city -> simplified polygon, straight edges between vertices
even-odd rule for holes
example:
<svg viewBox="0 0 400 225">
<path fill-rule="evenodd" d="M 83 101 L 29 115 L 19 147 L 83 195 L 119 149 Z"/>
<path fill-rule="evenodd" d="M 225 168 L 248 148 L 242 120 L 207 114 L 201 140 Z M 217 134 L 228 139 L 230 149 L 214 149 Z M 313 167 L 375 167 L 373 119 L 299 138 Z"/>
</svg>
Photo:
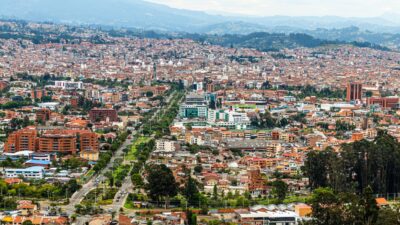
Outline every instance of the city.
<svg viewBox="0 0 400 225">
<path fill-rule="evenodd" d="M 106 28 L 93 26 L 0 18 L 0 224 L 53 224 L 102 224 L 189 224 L 289 225 L 350 224 L 364 225 L 399 224 L 400 215 L 400 52 L 395 48 L 374 43 L 362 46 L 357 42 L 327 41 L 313 47 L 297 46 L 264 51 L 255 46 L 239 46 L 200 41 L 196 34 L 166 34 L 155 29 L 154 33 L 140 35 L 123 27 Z"/>
</svg>

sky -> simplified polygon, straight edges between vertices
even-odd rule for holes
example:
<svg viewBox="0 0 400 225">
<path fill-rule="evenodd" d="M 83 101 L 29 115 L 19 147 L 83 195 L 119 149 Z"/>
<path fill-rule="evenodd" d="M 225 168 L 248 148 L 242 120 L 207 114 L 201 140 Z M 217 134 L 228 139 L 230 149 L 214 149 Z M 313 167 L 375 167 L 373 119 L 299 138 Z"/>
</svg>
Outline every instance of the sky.
<svg viewBox="0 0 400 225">
<path fill-rule="evenodd" d="M 390 13 L 400 12 L 400 0 L 147 0 L 149 1 L 164 4 L 176 8 L 204 11 L 213 13 L 245 15 L 252 16 L 273 16 L 277 15 L 296 16 L 325 16 L 358 17 L 375 17 Z"/>
</svg>

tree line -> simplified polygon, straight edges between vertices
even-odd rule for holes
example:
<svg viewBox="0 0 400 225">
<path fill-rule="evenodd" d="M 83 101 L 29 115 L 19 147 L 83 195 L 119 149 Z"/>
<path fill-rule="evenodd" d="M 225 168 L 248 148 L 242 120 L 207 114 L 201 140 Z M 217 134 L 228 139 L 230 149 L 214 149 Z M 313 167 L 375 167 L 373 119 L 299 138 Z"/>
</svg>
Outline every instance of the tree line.
<svg viewBox="0 0 400 225">
<path fill-rule="evenodd" d="M 335 152 L 332 148 L 328 148 L 322 151 L 312 151 L 308 153 L 303 169 L 304 174 L 309 178 L 310 189 L 316 189 L 322 187 L 328 187 L 337 193 L 341 192 L 362 193 L 364 189 L 370 186 L 374 194 L 381 194 L 386 195 L 392 193 L 400 193 L 400 165 L 400 143 L 393 137 L 383 131 L 379 131 L 377 136 L 373 141 L 363 140 L 347 144 L 342 144 L 340 152 Z"/>
</svg>

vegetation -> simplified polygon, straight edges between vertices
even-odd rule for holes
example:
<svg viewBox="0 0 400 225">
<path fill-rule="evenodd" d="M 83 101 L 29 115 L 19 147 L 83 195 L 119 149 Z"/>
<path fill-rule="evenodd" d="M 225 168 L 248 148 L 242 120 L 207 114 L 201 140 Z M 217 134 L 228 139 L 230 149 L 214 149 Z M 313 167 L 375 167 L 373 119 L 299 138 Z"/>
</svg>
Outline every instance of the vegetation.
<svg viewBox="0 0 400 225">
<path fill-rule="evenodd" d="M 75 179 L 70 179 L 66 184 L 60 183 L 56 183 L 50 184 L 43 180 L 34 181 L 29 185 L 25 183 L 11 184 L 12 185 L 7 184 L 4 180 L 0 179 L 0 209 L 6 210 L 15 209 L 16 205 L 16 196 L 27 198 L 38 199 L 61 200 L 71 196 L 74 192 L 80 188 L 80 186 Z"/>
<path fill-rule="evenodd" d="M 340 154 L 329 148 L 319 152 L 313 151 L 308 154 L 303 170 L 305 174 L 309 179 L 311 189 L 316 189 L 320 187 L 328 187 L 337 192 L 362 193 L 364 189 L 370 186 L 374 194 L 381 194 L 386 195 L 392 193 L 398 193 L 400 190 L 400 176 L 396 171 L 400 171 L 400 143 L 393 137 L 382 131 L 380 131 L 374 141 L 363 140 L 349 144 L 342 145 L 342 150 Z"/>
<path fill-rule="evenodd" d="M 148 182 L 145 187 L 148 192 L 148 195 L 154 200 L 159 202 L 164 201 L 167 208 L 169 204 L 170 198 L 176 196 L 178 191 L 177 188 L 177 184 L 171 170 L 167 167 L 162 164 L 160 165 L 149 165 L 146 169 L 147 176 L 146 178 Z"/>
<path fill-rule="evenodd" d="M 375 198 L 370 187 L 366 187 L 360 195 L 346 192 L 336 193 L 330 188 L 319 188 L 315 190 L 310 201 L 312 208 L 312 220 L 304 223 L 307 225 L 362 225 L 385 224 L 399 224 L 399 216 L 398 209 L 384 208 L 378 208 Z"/>
<path fill-rule="evenodd" d="M 86 205 L 88 204 L 107 205 L 112 204 L 113 198 L 114 200 L 115 195 L 118 191 L 118 188 L 108 188 L 105 187 L 101 188 L 97 188 L 89 192 L 85 197 L 82 202 L 82 204 Z"/>
</svg>

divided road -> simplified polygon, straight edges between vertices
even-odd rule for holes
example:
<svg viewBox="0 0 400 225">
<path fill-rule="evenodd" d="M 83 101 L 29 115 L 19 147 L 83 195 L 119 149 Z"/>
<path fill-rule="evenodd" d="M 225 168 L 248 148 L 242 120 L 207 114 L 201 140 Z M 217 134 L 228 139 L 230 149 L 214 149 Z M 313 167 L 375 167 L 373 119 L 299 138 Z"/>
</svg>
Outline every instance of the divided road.
<svg viewBox="0 0 400 225">
<path fill-rule="evenodd" d="M 70 199 L 69 204 L 63 207 L 63 211 L 69 215 L 74 214 L 75 210 L 75 205 L 79 204 L 89 192 L 97 187 L 101 182 L 106 180 L 104 174 L 111 170 L 113 163 L 116 158 L 122 158 L 124 154 L 123 149 L 131 145 L 134 139 L 126 139 L 126 140 L 115 153 L 110 160 L 106 167 L 99 174 L 94 176 L 76 192 L 72 195 Z M 120 208 L 122 208 L 127 198 L 129 193 L 132 189 L 133 184 L 132 183 L 129 175 L 125 177 L 125 178 L 111 205 L 103 206 L 106 212 L 115 212 L 118 217 Z M 173 97 L 177 93 L 174 90 L 167 98 L 165 101 L 167 108 L 161 107 L 157 108 L 157 109 L 149 120 L 149 122 L 155 121 L 157 116 L 164 111 L 164 112 L 172 106 L 168 105 Z M 74 224 L 79 225 L 84 224 L 90 220 L 90 216 L 84 216 L 80 215 L 77 219 Z M 132 133 L 133 137 L 136 133 L 136 132 L 140 133 L 142 129 L 141 125 L 138 130 Z"/>
</svg>

